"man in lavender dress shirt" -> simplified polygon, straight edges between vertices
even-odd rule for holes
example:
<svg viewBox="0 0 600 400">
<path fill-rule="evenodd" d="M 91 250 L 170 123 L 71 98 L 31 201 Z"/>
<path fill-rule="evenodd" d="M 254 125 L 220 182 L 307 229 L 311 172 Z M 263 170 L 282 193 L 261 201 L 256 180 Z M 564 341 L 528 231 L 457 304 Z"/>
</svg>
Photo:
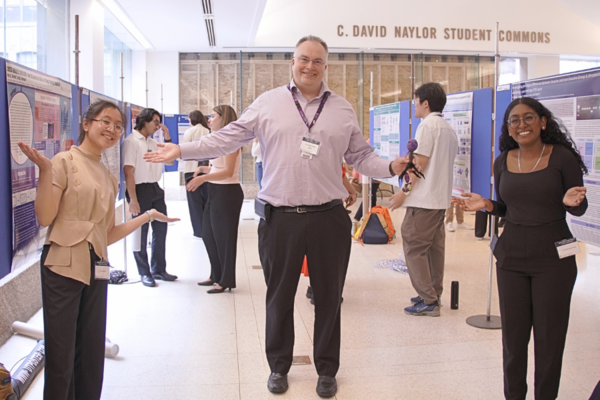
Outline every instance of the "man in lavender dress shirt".
<svg viewBox="0 0 600 400">
<path fill-rule="evenodd" d="M 335 377 L 339 368 L 340 344 L 340 303 L 351 250 L 351 222 L 340 200 L 348 195 L 339 177 L 342 158 L 361 173 L 370 177 L 385 178 L 400 174 L 406 165 L 405 159 L 397 159 L 392 162 L 379 158 L 365 141 L 352 106 L 342 97 L 330 91 L 323 78 L 327 65 L 328 48 L 324 40 L 308 35 L 297 43 L 292 63 L 293 79 L 290 84 L 268 91 L 257 98 L 236 121 L 218 131 L 191 143 L 178 145 L 167 144 L 162 151 L 148 154 L 144 157 L 150 162 L 165 162 L 179 158 L 186 160 L 212 159 L 230 153 L 257 138 L 262 149 L 264 176 L 258 197 L 272 206 L 269 221 L 261 219 L 258 230 L 260 257 L 267 285 L 266 304 L 266 352 L 271 371 L 267 388 L 274 393 L 283 393 L 288 389 L 287 377 L 292 361 L 294 338 L 293 308 L 294 300 L 304 256 L 307 257 L 315 307 L 314 346 L 314 361 L 319 377 L 316 393 L 325 398 L 334 396 L 337 390 Z"/>
</svg>

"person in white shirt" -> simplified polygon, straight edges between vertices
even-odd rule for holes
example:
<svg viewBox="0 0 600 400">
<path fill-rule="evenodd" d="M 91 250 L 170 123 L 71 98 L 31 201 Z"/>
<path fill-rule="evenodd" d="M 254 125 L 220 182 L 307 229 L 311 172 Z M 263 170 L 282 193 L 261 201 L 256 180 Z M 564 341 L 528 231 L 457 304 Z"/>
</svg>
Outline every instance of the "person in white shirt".
<svg viewBox="0 0 600 400">
<path fill-rule="evenodd" d="M 204 186 L 208 188 L 208 201 L 205 206 L 203 217 L 203 239 L 211 264 L 211 273 L 208 280 L 197 282 L 201 286 L 214 286 L 207 293 L 212 294 L 219 293 L 236 288 L 236 258 L 239 221 L 244 195 L 240 182 L 240 173 L 241 151 L 238 149 L 231 153 L 212 160 L 210 167 L 201 167 L 208 168 L 206 175 L 194 177 L 187 185 L 187 191 L 197 191 L 199 187 Z M 234 109 L 227 105 L 221 105 L 214 108 L 209 121 L 212 132 L 216 132 L 238 119 Z"/>
<path fill-rule="evenodd" d="M 208 198 L 207 186 L 202 186 L 197 191 L 187 191 L 187 197 L 188 205 L 193 231 L 193 235 L 198 238 L 202 238 L 202 218 L 204 207 Z M 189 119 L 192 127 L 185 131 L 181 143 L 187 143 L 192 142 L 210 133 L 206 117 L 199 110 L 195 110 L 189 113 Z M 203 167 L 208 167 L 208 161 L 203 161 L 199 162 L 195 161 L 179 161 L 184 163 L 184 176 L 186 184 L 196 176 L 204 174 Z"/>
<path fill-rule="evenodd" d="M 162 175 L 162 164 L 151 164 L 144 161 L 143 156 L 146 152 L 158 151 L 157 141 L 150 137 L 159 129 L 163 130 L 165 142 L 171 142 L 168 128 L 162 124 L 162 118 L 159 112 L 150 108 L 146 108 L 137 116 L 134 131 L 123 141 L 123 161 L 126 184 L 126 196 L 131 214 L 134 216 L 153 209 L 167 215 L 167 209 L 164 197 L 164 190 L 157 184 Z M 134 255 L 143 286 L 156 287 L 155 279 L 170 281 L 176 280 L 178 276 L 166 273 L 166 258 L 165 254 L 167 223 L 156 220 L 152 223 L 152 249 L 151 266 L 148 262 L 147 248 L 148 224 L 142 226 L 140 251 L 134 251 Z"/>
<path fill-rule="evenodd" d="M 413 305 L 404 309 L 405 313 L 417 316 L 440 316 L 439 299 L 443 290 L 445 251 L 444 215 L 451 202 L 454 160 L 458 149 L 458 140 L 457 135 L 441 114 L 446 103 L 446 95 L 441 85 L 437 83 L 426 83 L 415 90 L 415 117 L 422 119 L 415 136 L 419 146 L 415 152 L 415 163 L 423 172 L 425 179 L 419 179 L 411 173 L 412 191 L 407 193 L 401 191 L 393 196 L 391 210 L 403 206 L 407 209 L 401 228 L 404 253 L 411 282 L 418 295 L 410 299 Z"/>
<path fill-rule="evenodd" d="M 258 184 L 259 184 L 259 188 L 262 189 L 262 185 L 263 167 L 262 161 L 261 148 L 257 138 L 255 138 L 252 145 L 252 151 L 251 149 L 252 156 L 256 158 L 256 176 Z"/>
</svg>

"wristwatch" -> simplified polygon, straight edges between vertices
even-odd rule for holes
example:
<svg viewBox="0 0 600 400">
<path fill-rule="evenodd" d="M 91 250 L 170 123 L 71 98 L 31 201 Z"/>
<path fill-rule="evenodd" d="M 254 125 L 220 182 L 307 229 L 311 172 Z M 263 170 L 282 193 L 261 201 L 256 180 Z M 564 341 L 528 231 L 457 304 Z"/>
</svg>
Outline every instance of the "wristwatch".
<svg viewBox="0 0 600 400">
<path fill-rule="evenodd" d="M 165 139 L 163 140 L 167 143 L 171 143 L 172 141 L 171 137 L 170 139 Z"/>
<path fill-rule="evenodd" d="M 396 175 L 396 174 L 393 169 L 392 166 L 393 162 L 390 162 L 389 167 L 389 171 L 391 175 L 391 177 L 397 176 Z"/>
<path fill-rule="evenodd" d="M 145 212 L 149 215 L 149 221 L 150 223 L 154 221 L 154 218 L 152 214 L 151 210 L 149 210 Z"/>
</svg>

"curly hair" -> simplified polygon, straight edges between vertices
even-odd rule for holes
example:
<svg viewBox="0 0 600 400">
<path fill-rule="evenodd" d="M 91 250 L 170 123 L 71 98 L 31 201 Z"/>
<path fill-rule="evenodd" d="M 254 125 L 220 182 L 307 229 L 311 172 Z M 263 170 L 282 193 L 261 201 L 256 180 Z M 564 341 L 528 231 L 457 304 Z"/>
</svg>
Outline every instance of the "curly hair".
<svg viewBox="0 0 600 400">
<path fill-rule="evenodd" d="M 523 97 L 514 100 L 510 103 L 505 113 L 501 130 L 501 135 L 499 139 L 499 143 L 500 151 L 503 152 L 518 148 L 518 144 L 510 135 L 508 131 L 508 118 L 512 110 L 516 105 L 521 104 L 528 106 L 534 110 L 540 118 L 545 117 L 547 121 L 545 129 L 542 129 L 540 137 L 543 143 L 550 144 L 557 144 L 563 146 L 573 153 L 579 163 L 581 169 L 584 174 L 588 174 L 588 169 L 584 163 L 580 154 L 568 131 L 560 120 L 554 116 L 552 112 L 537 100 L 527 97 Z"/>
</svg>

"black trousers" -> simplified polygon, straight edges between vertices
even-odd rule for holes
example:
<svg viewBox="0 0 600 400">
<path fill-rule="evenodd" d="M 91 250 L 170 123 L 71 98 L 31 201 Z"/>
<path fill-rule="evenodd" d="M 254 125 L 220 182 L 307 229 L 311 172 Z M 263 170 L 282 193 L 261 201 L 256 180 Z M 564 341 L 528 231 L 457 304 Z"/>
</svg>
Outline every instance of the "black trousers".
<svg viewBox="0 0 600 400">
<path fill-rule="evenodd" d="M 244 195 L 240 184 L 222 184 L 206 183 L 201 186 L 207 186 L 208 196 L 208 201 L 205 206 L 203 217 L 203 240 L 205 244 L 211 265 L 211 272 L 210 279 L 223 287 L 236 288 L 236 276 L 235 272 L 236 264 L 238 231 L 239 221 Z"/>
<path fill-rule="evenodd" d="M 377 196 L 376 196 L 380 183 L 378 182 L 373 181 L 371 184 L 371 203 L 372 207 L 376 206 L 377 204 Z M 354 217 L 355 220 L 360 221 L 363 215 L 363 206 L 362 201 Z"/>
<path fill-rule="evenodd" d="M 203 184 L 194 191 L 186 191 L 187 199 L 191 222 L 193 230 L 193 234 L 195 237 L 202 238 L 202 219 L 205 205 L 208 199 L 208 190 L 207 186 Z M 184 174 L 186 185 L 193 177 L 193 172 Z M 206 175 L 202 173 L 197 176 Z"/>
<path fill-rule="evenodd" d="M 273 211 L 268 222 L 261 220 L 258 228 L 259 240 L 259 252 L 267 286 L 266 303 L 266 353 L 271 371 L 284 374 L 288 373 L 292 363 L 294 340 L 294 301 L 304 257 L 306 254 L 315 308 L 314 343 L 314 362 L 319 375 L 335 376 L 339 370 L 340 348 L 341 300 L 351 249 L 351 221 L 340 201 L 340 206 L 336 206 L 327 211 L 301 214 L 295 213 L 284 213 Z"/>
<path fill-rule="evenodd" d="M 89 286 L 81 282 L 56 274 L 44 265 L 50 246 L 44 246 L 41 258 L 41 273 L 45 347 L 45 375 L 44 400 L 98 400 L 101 396 L 103 379 L 106 326 L 107 291 L 108 280 L 94 280 L 94 265 L 98 258 L 93 250 L 90 251 L 91 259 L 91 281 Z"/>
<path fill-rule="evenodd" d="M 140 275 L 162 274 L 166 272 L 166 245 L 167 223 L 156 221 L 152 221 L 152 247 L 151 264 L 148 263 L 147 245 L 149 224 L 142 225 L 141 230 L 141 242 L 140 251 L 134 252 L 134 256 L 138 269 Z M 162 213 L 167 214 L 167 209 L 164 197 L 164 192 L 157 183 L 144 183 L 136 185 L 136 193 L 141 213 L 154 209 Z M 126 192 L 127 201 L 131 200 Z"/>
<path fill-rule="evenodd" d="M 542 272 L 524 272 L 497 268 L 497 274 L 503 338 L 504 390 L 506 400 L 525 400 L 527 391 L 527 370 L 528 344 L 533 326 L 535 355 L 535 381 L 534 388 L 536 400 L 548 400 L 557 398 L 561 373 L 562 363 L 569 318 L 571 297 L 577 274 L 577 268 L 574 262 L 558 266 L 550 266 Z"/>
</svg>

